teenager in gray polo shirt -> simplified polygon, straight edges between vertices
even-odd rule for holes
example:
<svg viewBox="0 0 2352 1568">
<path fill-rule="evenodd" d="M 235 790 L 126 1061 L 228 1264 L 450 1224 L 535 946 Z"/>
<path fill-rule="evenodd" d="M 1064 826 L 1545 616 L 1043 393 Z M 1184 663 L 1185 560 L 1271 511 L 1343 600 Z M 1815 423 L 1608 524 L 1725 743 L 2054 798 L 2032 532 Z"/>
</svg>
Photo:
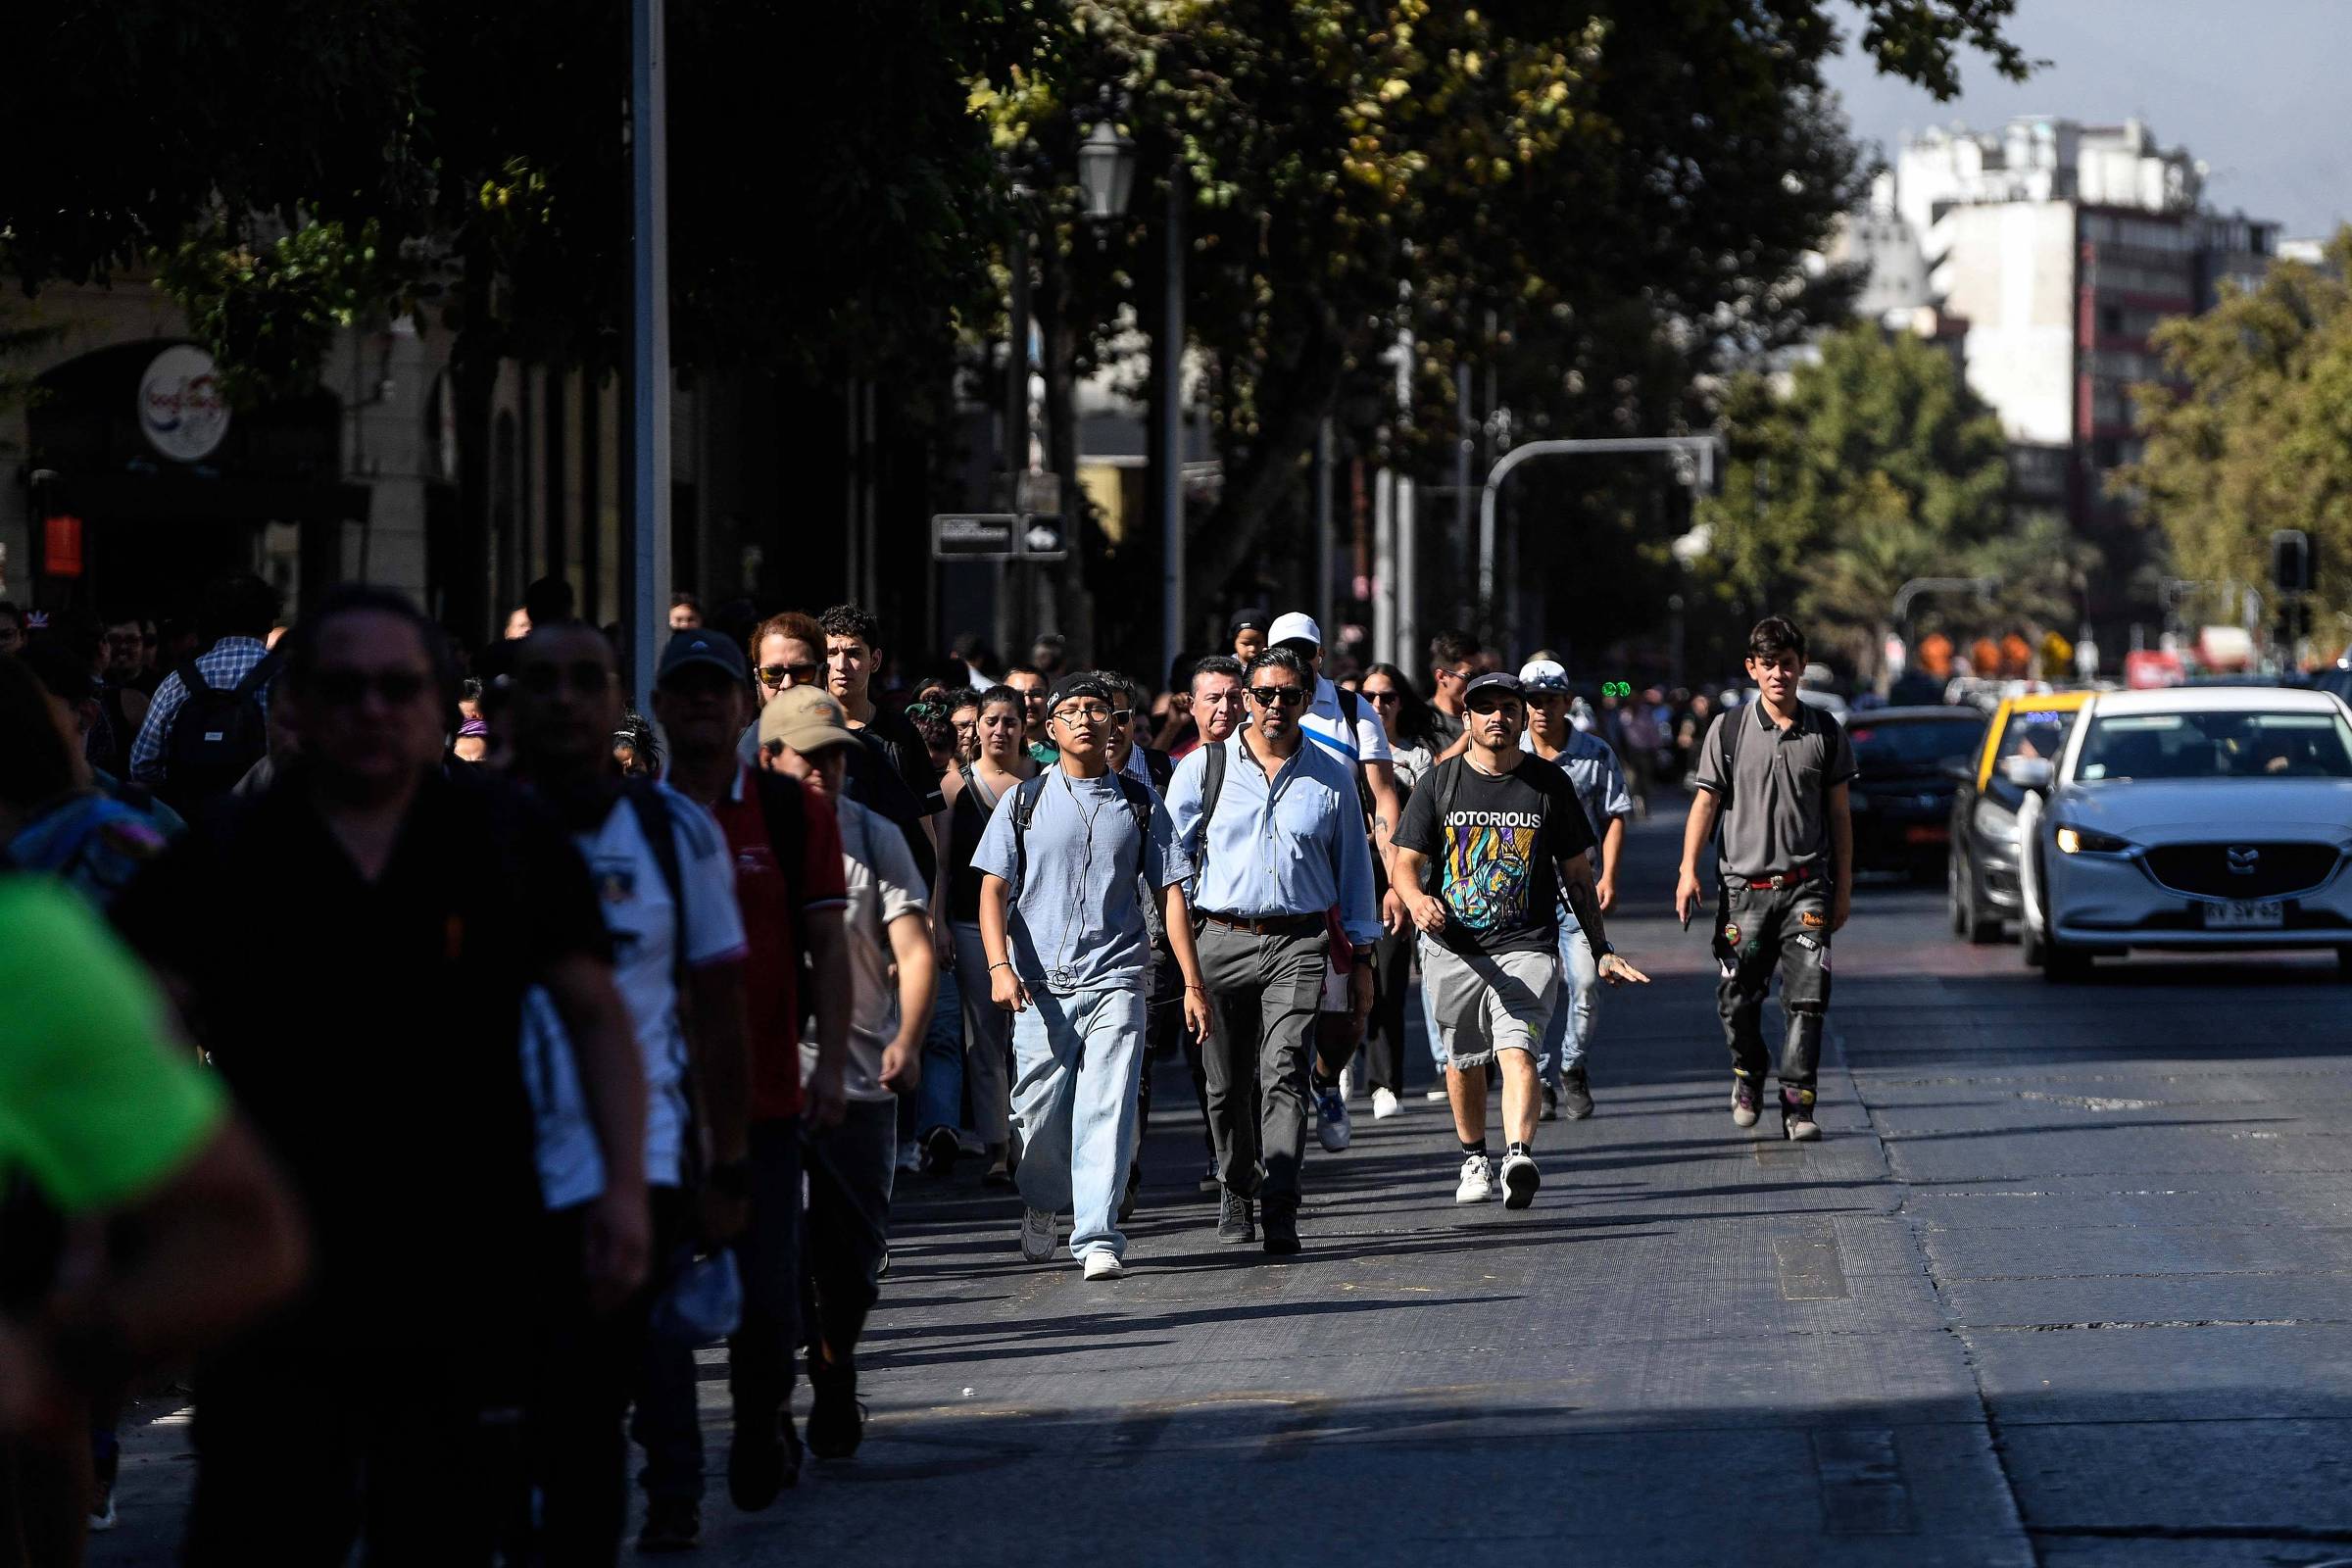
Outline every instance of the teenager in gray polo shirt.
<svg viewBox="0 0 2352 1568">
<path fill-rule="evenodd" d="M 1786 1032 L 1780 1071 L 1784 1136 L 1796 1142 L 1820 1138 L 1814 1111 L 1820 1043 L 1831 993 L 1830 943 L 1850 911 L 1852 855 L 1848 785 L 1857 770 L 1847 738 L 1835 717 L 1797 699 L 1807 650 L 1803 634 L 1782 616 L 1768 616 L 1752 628 L 1744 666 L 1759 698 L 1717 716 L 1700 748 L 1676 897 L 1677 913 L 1687 924 L 1701 900 L 1698 860 L 1720 818 L 1719 907 L 1714 946 L 1720 968 L 1719 1010 L 1735 1063 L 1734 1123 L 1743 1129 L 1756 1124 L 1769 1064 L 1760 1014 L 1776 966 L 1781 977 Z"/>
</svg>

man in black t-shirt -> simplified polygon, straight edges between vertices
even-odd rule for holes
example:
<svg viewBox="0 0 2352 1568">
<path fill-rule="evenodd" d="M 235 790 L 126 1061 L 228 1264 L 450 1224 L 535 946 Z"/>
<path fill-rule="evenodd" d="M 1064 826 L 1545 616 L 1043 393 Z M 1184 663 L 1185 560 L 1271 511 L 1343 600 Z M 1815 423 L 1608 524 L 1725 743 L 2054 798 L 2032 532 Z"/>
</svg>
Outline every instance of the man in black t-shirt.
<svg viewBox="0 0 2352 1568">
<path fill-rule="evenodd" d="M 313 1225 L 318 1268 L 304 1298 L 199 1370 L 196 1487 L 185 1556 L 190 1563 L 343 1562 L 361 1537 L 366 1560 L 487 1565 L 525 1499 L 512 1443 L 537 1320 L 536 1236 L 541 1208 L 532 1113 L 518 1047 L 525 989 L 543 985 L 568 1029 L 608 1182 L 581 1226 L 588 1294 L 608 1309 L 634 1291 L 648 1264 L 644 1079 L 612 977 L 611 948 L 588 870 L 561 830 L 501 781 L 450 782 L 441 772 L 443 719 L 456 688 L 442 635 L 397 593 L 350 586 L 333 592 L 286 640 L 285 699 L 300 722 L 304 755 L 262 795 L 224 802 L 122 891 L 111 912 L 131 942 L 187 999 L 193 1031 L 288 1178 Z"/>
<path fill-rule="evenodd" d="M 1463 1155 L 1455 1201 L 1480 1203 L 1495 1196 L 1495 1176 L 1486 1137 L 1486 1068 L 1500 1057 L 1507 1153 L 1499 1174 L 1507 1207 L 1526 1208 L 1541 1181 L 1531 1151 L 1541 1110 L 1537 1056 L 1561 984 L 1556 906 L 1565 897 L 1596 957 L 1598 972 L 1609 984 L 1647 982 L 1608 945 L 1588 854 L 1595 841 L 1572 783 L 1557 765 L 1519 748 L 1526 707 L 1517 677 L 1495 671 L 1471 679 L 1465 694 L 1467 751 L 1439 764 L 1413 792 L 1396 834 L 1394 878 L 1420 932 L 1424 981 L 1448 1061 L 1448 1091 Z M 1434 859 L 1439 867 L 1435 894 L 1424 890 L 1424 868 Z"/>
<path fill-rule="evenodd" d="M 855 604 L 841 604 L 827 610 L 818 619 L 824 636 L 824 688 L 841 704 L 860 741 L 904 783 L 916 805 L 915 819 L 906 822 L 884 810 L 904 831 L 928 888 L 933 882 L 941 849 L 932 823 L 946 808 L 940 771 L 932 767 L 926 743 L 904 714 L 881 707 L 873 700 L 869 686 L 881 661 L 878 618 Z"/>
</svg>

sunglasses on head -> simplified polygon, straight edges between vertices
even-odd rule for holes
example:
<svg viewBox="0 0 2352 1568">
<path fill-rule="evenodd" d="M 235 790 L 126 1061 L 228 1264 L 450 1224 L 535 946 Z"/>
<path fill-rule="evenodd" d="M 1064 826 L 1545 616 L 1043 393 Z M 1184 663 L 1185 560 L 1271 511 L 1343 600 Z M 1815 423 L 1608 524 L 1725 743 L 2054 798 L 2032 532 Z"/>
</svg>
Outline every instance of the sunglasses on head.
<svg viewBox="0 0 2352 1568">
<path fill-rule="evenodd" d="M 324 669 L 314 676 L 310 687 L 324 705 L 341 708 L 355 708 L 361 704 L 369 690 L 375 691 L 388 706 L 402 706 L 415 701 L 425 689 L 429 677 L 415 670 L 385 670 L 372 672 L 353 669 Z"/>
<path fill-rule="evenodd" d="M 1308 695 L 1301 686 L 1257 686 L 1249 688 L 1249 696 L 1260 708 L 1270 708 L 1278 706 L 1286 708 L 1296 708 L 1303 705 Z"/>
<path fill-rule="evenodd" d="M 761 684 L 772 689 L 783 689 L 788 681 L 794 685 L 813 684 L 821 667 L 815 663 L 778 663 L 759 666 L 758 674 Z"/>
</svg>

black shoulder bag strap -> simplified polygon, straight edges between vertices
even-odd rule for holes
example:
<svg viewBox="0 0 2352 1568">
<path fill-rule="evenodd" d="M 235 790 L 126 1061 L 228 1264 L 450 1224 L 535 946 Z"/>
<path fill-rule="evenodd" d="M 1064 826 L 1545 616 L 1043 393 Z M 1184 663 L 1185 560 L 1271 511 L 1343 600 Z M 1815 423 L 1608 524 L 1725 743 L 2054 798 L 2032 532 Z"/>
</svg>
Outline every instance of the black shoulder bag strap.
<svg viewBox="0 0 2352 1568">
<path fill-rule="evenodd" d="M 275 676 L 282 663 L 282 657 L 277 651 L 270 651 L 235 685 L 230 695 L 239 700 L 254 696 Z"/>
<path fill-rule="evenodd" d="M 1014 794 L 1012 825 L 1015 854 L 1013 885 L 1010 890 L 1010 903 L 1017 905 L 1025 887 L 1027 860 L 1027 836 L 1038 803 L 1044 792 L 1047 776 L 1042 772 L 1022 782 Z"/>
</svg>

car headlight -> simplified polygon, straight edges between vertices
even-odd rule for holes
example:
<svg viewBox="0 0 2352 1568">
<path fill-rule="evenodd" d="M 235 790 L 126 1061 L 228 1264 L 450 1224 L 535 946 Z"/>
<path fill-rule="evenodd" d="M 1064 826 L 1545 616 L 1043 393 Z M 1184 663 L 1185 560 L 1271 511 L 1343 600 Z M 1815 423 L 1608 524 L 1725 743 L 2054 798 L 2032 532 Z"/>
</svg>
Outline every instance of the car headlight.
<svg viewBox="0 0 2352 1568">
<path fill-rule="evenodd" d="M 2004 844 L 2015 844 L 2019 837 L 2018 821 L 2014 812 L 1994 801 L 1981 799 L 1975 806 L 1971 818 L 1975 831 L 1987 839 Z"/>
<path fill-rule="evenodd" d="M 2072 827 L 2061 827 L 2056 830 L 2055 841 L 2060 851 L 2068 855 L 2090 854 L 2121 855 L 2129 852 L 2132 848 L 2129 841 L 2112 835 Z"/>
</svg>

